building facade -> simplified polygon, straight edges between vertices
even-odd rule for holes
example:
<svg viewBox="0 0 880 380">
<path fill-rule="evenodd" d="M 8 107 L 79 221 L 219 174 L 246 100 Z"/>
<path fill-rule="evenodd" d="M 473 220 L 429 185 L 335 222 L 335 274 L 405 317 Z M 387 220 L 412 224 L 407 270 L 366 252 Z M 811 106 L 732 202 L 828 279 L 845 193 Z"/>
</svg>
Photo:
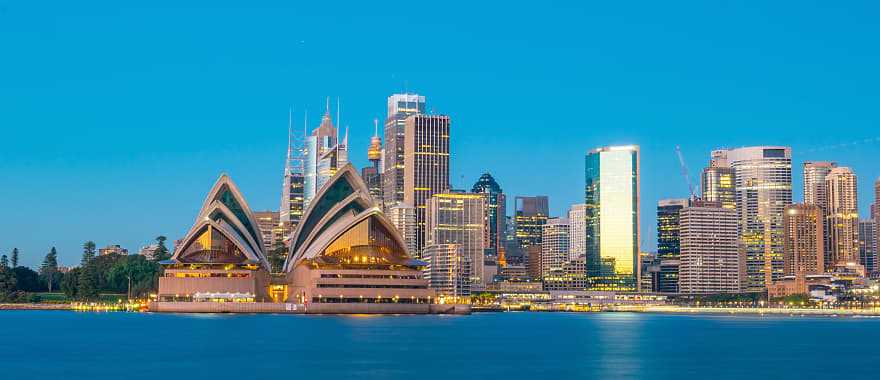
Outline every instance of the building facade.
<svg viewBox="0 0 880 380">
<path fill-rule="evenodd" d="M 830 270 L 837 266 L 845 267 L 847 263 L 857 263 L 859 255 L 858 235 L 859 229 L 858 202 L 857 191 L 857 178 L 850 168 L 838 167 L 831 170 L 825 178 L 825 185 L 827 196 L 826 224 L 828 228 L 828 241 L 831 246 L 828 251 L 829 255 L 825 257 L 826 270 Z"/>
<path fill-rule="evenodd" d="M 483 289 L 487 281 L 484 271 L 485 255 L 484 251 L 486 242 L 485 233 L 486 198 L 481 194 L 458 192 L 435 193 L 427 202 L 426 213 L 426 232 L 425 241 L 426 246 L 434 245 L 455 244 L 468 265 L 460 272 L 470 284 L 470 289 Z M 425 256 L 425 261 L 432 266 L 436 264 Z"/>
<path fill-rule="evenodd" d="M 660 292 L 678 293 L 678 270 L 680 263 L 680 212 L 683 208 L 688 206 L 688 199 L 666 199 L 658 202 L 657 211 L 657 258 L 660 271 L 657 275 L 657 283 L 653 286 Z"/>
<path fill-rule="evenodd" d="M 416 114 L 405 119 L 404 186 L 404 202 L 413 206 L 416 212 L 416 250 L 413 256 L 420 257 L 419 253 L 425 245 L 426 215 L 426 202 L 435 194 L 449 190 L 450 137 L 450 120 L 449 116 Z"/>
<path fill-rule="evenodd" d="M 493 259 L 497 258 L 498 251 L 503 245 L 506 217 L 506 198 L 501 187 L 489 173 L 485 172 L 472 187 L 472 193 L 483 194 L 486 199 L 487 210 L 486 221 L 487 238 L 486 251 L 486 256 Z"/>
<path fill-rule="evenodd" d="M 729 163 L 727 155 L 728 150 L 716 150 L 711 152 L 709 164 L 703 171 L 701 176 L 702 200 L 710 202 L 718 202 L 725 208 L 735 209 L 735 191 L 733 175 L 733 171 Z"/>
<path fill-rule="evenodd" d="M 403 238 L 406 248 L 408 252 L 415 252 L 417 243 L 416 238 L 416 217 L 415 208 L 402 202 L 400 202 L 388 208 L 386 204 L 386 210 L 387 216 Z"/>
<path fill-rule="evenodd" d="M 541 279 L 547 278 L 556 277 L 562 274 L 565 264 L 570 261 L 570 225 L 568 219 L 564 218 L 550 218 L 542 228 L 541 259 Z"/>
<path fill-rule="evenodd" d="M 876 239 L 877 235 L 877 223 L 872 219 L 864 219 L 859 222 L 859 262 L 865 269 L 867 274 L 875 274 L 878 270 L 877 266 L 878 262 L 878 244 Z"/>
<path fill-rule="evenodd" d="M 268 253 L 269 252 L 276 248 L 276 244 L 283 242 L 284 234 L 280 217 L 280 213 L 276 211 L 268 210 L 254 212 L 263 241 L 264 245 L 264 252 Z"/>
<path fill-rule="evenodd" d="M 595 149 L 586 155 L 585 175 L 586 239 L 586 265 L 591 288 L 598 290 L 637 290 L 640 267 L 639 260 L 639 187 L 639 146 L 614 146 Z"/>
<path fill-rule="evenodd" d="M 792 203 L 791 170 L 791 148 L 778 146 L 760 146 L 734 149 L 727 151 L 727 157 L 734 174 L 736 208 L 740 243 L 745 255 L 745 277 L 744 289 L 758 291 L 765 289 L 766 285 L 783 276 L 784 236 L 783 216 L 785 207 Z"/>
<path fill-rule="evenodd" d="M 436 293 L 437 297 L 444 297 L 450 299 L 454 302 L 461 302 L 471 295 L 471 287 L 472 283 L 469 279 L 472 272 L 472 261 L 463 251 L 462 246 L 458 244 L 430 244 L 424 248 L 424 256 L 427 266 L 424 272 L 430 286 Z"/>
<path fill-rule="evenodd" d="M 405 119 L 410 116 L 425 113 L 426 98 L 420 95 L 408 94 L 393 94 L 387 98 L 387 116 L 384 127 L 384 135 L 386 144 L 384 150 L 384 169 L 382 174 L 384 203 L 389 206 L 404 201 L 404 178 L 405 144 L 406 139 L 405 128 Z"/>
<path fill-rule="evenodd" d="M 823 213 L 819 206 L 802 204 L 787 206 L 784 217 L 785 241 L 784 276 L 789 277 L 794 277 L 802 279 L 807 275 L 821 274 L 825 272 L 824 252 L 824 232 Z"/>
<path fill-rule="evenodd" d="M 304 170 L 304 206 L 307 207 L 318 191 L 320 191 L 327 181 L 334 176 L 337 171 L 348 163 L 347 132 L 341 143 L 337 128 L 333 124 L 330 114 L 329 97 L 326 111 L 322 118 L 320 125 L 305 139 Z"/>
<path fill-rule="evenodd" d="M 570 226 L 569 260 L 574 260 L 580 257 L 585 257 L 586 253 L 586 204 L 573 204 L 568 211 L 568 218 Z"/>
<path fill-rule="evenodd" d="M 737 215 L 735 210 L 722 207 L 717 203 L 703 205 L 697 204 L 680 209 L 680 246 L 679 291 L 683 293 L 735 293 L 741 291 L 741 256 L 738 250 L 737 227 Z"/>
<path fill-rule="evenodd" d="M 549 202 L 548 197 L 544 196 L 515 196 L 514 235 L 519 251 L 523 254 L 527 254 L 529 246 L 536 246 L 541 244 L 543 233 L 543 227 L 549 217 Z"/>
</svg>

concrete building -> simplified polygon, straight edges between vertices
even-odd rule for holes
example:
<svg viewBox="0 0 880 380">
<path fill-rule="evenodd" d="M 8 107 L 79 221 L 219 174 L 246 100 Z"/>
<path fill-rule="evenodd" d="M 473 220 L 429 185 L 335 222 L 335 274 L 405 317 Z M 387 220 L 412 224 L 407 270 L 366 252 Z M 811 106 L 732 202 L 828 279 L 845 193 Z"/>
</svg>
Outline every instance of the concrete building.
<svg viewBox="0 0 880 380">
<path fill-rule="evenodd" d="M 404 201 L 404 189 L 405 145 L 406 138 L 405 129 L 405 119 L 410 116 L 418 114 L 424 114 L 426 104 L 425 97 L 419 94 L 393 94 L 387 98 L 387 117 L 384 125 L 385 147 L 383 151 L 384 161 L 384 168 L 382 176 L 384 204 L 391 205 Z"/>
<path fill-rule="evenodd" d="M 527 256 L 525 265 L 529 279 L 532 280 L 540 281 L 543 271 L 543 260 L 542 256 L 543 252 L 541 244 L 534 244 L 527 246 L 526 251 Z"/>
<path fill-rule="evenodd" d="M 825 186 L 827 193 L 826 225 L 828 226 L 828 240 L 831 247 L 827 251 L 830 255 L 825 257 L 826 270 L 831 270 L 838 266 L 844 267 L 848 264 L 857 263 L 859 255 L 858 235 L 859 229 L 858 201 L 857 192 L 857 178 L 850 168 L 838 167 L 831 170 L 825 178 Z"/>
<path fill-rule="evenodd" d="M 320 125 L 305 138 L 304 171 L 304 204 L 306 208 L 319 190 L 320 191 L 329 179 L 333 177 L 337 171 L 348 163 L 347 132 L 341 142 L 338 130 L 334 125 L 330 115 L 330 105 L 328 97 L 326 111 L 322 118 Z"/>
<path fill-rule="evenodd" d="M 416 215 L 415 208 L 405 203 L 400 202 L 392 206 L 386 208 L 387 216 L 404 240 L 406 248 L 408 252 L 416 252 L 417 248 L 416 233 L 417 235 L 416 224 Z"/>
<path fill-rule="evenodd" d="M 461 302 L 471 295 L 471 288 L 472 282 L 468 279 L 473 271 L 471 258 L 466 255 L 460 244 L 429 244 L 424 251 L 424 257 L 426 261 L 425 277 L 428 281 L 430 288 L 436 292 L 437 297 L 445 297 L 454 302 Z"/>
<path fill-rule="evenodd" d="M 570 226 L 569 260 L 574 260 L 580 257 L 585 257 L 586 253 L 586 204 L 573 204 L 568 211 L 568 218 Z"/>
<path fill-rule="evenodd" d="M 759 146 L 733 149 L 727 151 L 727 157 L 734 174 L 735 197 L 740 244 L 745 254 L 745 277 L 744 290 L 757 291 L 764 290 L 765 286 L 783 276 L 784 236 L 783 216 L 785 207 L 792 203 L 791 148 L 779 146 Z"/>
<path fill-rule="evenodd" d="M 415 257 L 420 257 L 419 251 L 425 246 L 426 212 L 426 203 L 434 194 L 449 191 L 450 135 L 450 120 L 449 116 L 416 114 L 405 118 L 404 181 L 404 202 L 415 207 L 416 215 L 416 246 Z"/>
<path fill-rule="evenodd" d="M 527 258 L 529 255 L 529 247 L 534 245 L 536 246 L 541 244 L 543 227 L 549 217 L 549 202 L 548 197 L 544 196 L 515 196 L 514 233 L 518 252 Z M 522 259 L 517 261 L 523 263 L 528 261 L 528 259 Z M 540 276 L 540 271 L 538 272 L 538 279 Z M 508 256 L 513 256 L 513 252 Z"/>
<path fill-rule="evenodd" d="M 794 294 L 802 294 L 807 292 L 806 276 L 824 274 L 824 233 L 823 212 L 819 206 L 802 204 L 786 206 L 784 218 L 785 238 L 784 275 L 789 283 L 787 292 Z"/>
<path fill-rule="evenodd" d="M 128 255 L 128 249 L 123 248 L 119 245 L 109 245 L 105 247 L 97 250 L 100 256 L 112 255 L 116 254 L 121 255 Z"/>
<path fill-rule="evenodd" d="M 711 156 L 709 164 L 703 171 L 701 176 L 702 200 L 710 202 L 718 202 L 725 208 L 735 209 L 735 189 L 734 184 L 733 171 L 728 160 L 728 150 L 716 150 L 711 152 Z"/>
<path fill-rule="evenodd" d="M 657 212 L 657 264 L 660 270 L 657 275 L 657 282 L 654 286 L 658 292 L 673 293 L 678 293 L 678 275 L 680 263 L 680 211 L 689 204 L 687 199 L 666 199 L 658 201 Z"/>
<path fill-rule="evenodd" d="M 736 211 L 722 207 L 718 203 L 696 204 L 680 209 L 680 248 L 679 291 L 683 293 L 733 293 L 741 291 L 741 256 L 737 248 L 737 220 Z"/>
<path fill-rule="evenodd" d="M 824 214 L 828 205 L 828 199 L 826 187 L 826 176 L 838 165 L 834 162 L 826 161 L 808 161 L 803 163 L 804 189 L 804 204 L 818 206 Z"/>
<path fill-rule="evenodd" d="M 456 244 L 460 254 L 464 256 L 469 264 L 467 270 L 460 272 L 470 284 L 470 289 L 478 290 L 484 288 L 486 283 L 492 279 L 486 277 L 484 271 L 485 256 L 484 251 L 486 242 L 485 231 L 486 198 L 481 194 L 458 192 L 435 193 L 426 203 L 426 221 L 425 238 L 426 246 L 437 245 Z M 441 264 L 432 262 L 428 257 L 423 258 L 432 268 Z"/>
<path fill-rule="evenodd" d="M 257 221 L 259 230 L 263 239 L 264 247 L 264 252 L 270 252 L 275 248 L 277 243 L 283 242 L 284 238 L 280 220 L 280 214 L 276 211 L 267 210 L 254 212 L 254 215 Z"/>
<path fill-rule="evenodd" d="M 570 232 L 570 227 L 568 219 L 562 218 L 550 218 L 542 228 L 541 259 L 541 278 L 559 277 L 562 274 L 564 265 L 569 262 Z"/>
<path fill-rule="evenodd" d="M 139 255 L 143 256 L 148 260 L 152 261 L 156 260 L 157 255 L 159 250 L 159 245 L 156 243 L 152 244 L 142 247 L 138 253 Z"/>
<path fill-rule="evenodd" d="M 586 263 L 591 289 L 598 290 L 637 291 L 640 276 L 639 249 L 640 238 L 639 207 L 639 146 L 622 146 L 604 147 L 593 150 L 586 155 L 585 176 L 586 238 Z"/>
<path fill-rule="evenodd" d="M 487 210 L 486 221 L 487 240 L 486 249 L 486 255 L 488 260 L 496 261 L 499 249 L 502 249 L 505 230 L 506 214 L 506 197 L 501 187 L 489 173 L 485 172 L 472 187 L 472 193 L 483 194 L 486 199 Z"/>
</svg>

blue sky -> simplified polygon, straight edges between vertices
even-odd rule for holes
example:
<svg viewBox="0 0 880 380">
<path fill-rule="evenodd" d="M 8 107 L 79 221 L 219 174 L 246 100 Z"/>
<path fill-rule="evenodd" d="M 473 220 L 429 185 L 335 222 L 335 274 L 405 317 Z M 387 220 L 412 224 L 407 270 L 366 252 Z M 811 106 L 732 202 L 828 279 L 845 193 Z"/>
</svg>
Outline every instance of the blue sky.
<svg viewBox="0 0 880 380">
<path fill-rule="evenodd" d="M 673 148 L 680 145 L 694 179 L 713 148 L 773 144 L 794 147 L 795 199 L 801 199 L 801 161 L 831 159 L 853 168 L 859 176 L 861 212 L 867 214 L 872 181 L 880 176 L 880 115 L 880 64 L 878 6 L 869 2 L 680 2 L 636 2 L 485 4 L 478 2 L 406 2 L 389 8 L 363 2 L 212 2 L 180 8 L 176 2 L 67 2 L 0 0 L 0 128 L 4 134 L 0 157 L 0 232 L 0 253 L 19 246 L 23 264 L 36 266 L 50 246 L 57 246 L 63 264 L 77 264 L 85 239 L 103 245 L 117 243 L 135 251 L 161 233 L 174 240 L 184 235 L 209 188 L 221 171 L 231 174 L 255 210 L 279 207 L 288 106 L 309 110 L 315 123 L 327 96 L 342 99 L 342 124 L 350 126 L 353 162 L 363 167 L 373 119 L 385 117 L 385 97 L 404 88 L 428 96 L 429 109 L 452 116 L 452 183 L 468 189 L 482 171 L 490 170 L 509 196 L 547 194 L 556 215 L 583 198 L 583 154 L 596 146 L 634 143 L 642 146 L 642 214 L 643 248 L 654 250 L 656 200 L 688 195 Z"/>
</svg>

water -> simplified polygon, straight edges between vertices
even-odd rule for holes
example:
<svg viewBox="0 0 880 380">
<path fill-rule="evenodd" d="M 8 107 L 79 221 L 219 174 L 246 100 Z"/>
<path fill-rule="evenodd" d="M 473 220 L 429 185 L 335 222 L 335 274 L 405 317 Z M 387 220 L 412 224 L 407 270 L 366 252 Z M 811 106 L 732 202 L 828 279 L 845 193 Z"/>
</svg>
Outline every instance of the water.
<svg viewBox="0 0 880 380">
<path fill-rule="evenodd" d="M 768 378 L 783 379 L 854 376 L 875 378 L 880 352 L 880 319 L 862 318 L 662 315 L 627 313 L 489 313 L 466 316 L 371 316 L 235 315 L 181 315 L 138 313 L 90 313 L 39 311 L 2 311 L 0 315 L 0 379 L 163 379 L 186 378 L 225 379 L 337 379 L 341 378 L 418 379 L 653 378 Z"/>
</svg>

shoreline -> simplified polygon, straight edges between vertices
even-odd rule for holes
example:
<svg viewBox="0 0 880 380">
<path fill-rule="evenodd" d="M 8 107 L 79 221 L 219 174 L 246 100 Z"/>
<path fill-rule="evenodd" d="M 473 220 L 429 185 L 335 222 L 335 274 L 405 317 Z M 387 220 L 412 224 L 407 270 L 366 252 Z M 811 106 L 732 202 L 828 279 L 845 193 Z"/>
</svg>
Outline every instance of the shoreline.
<svg viewBox="0 0 880 380">
<path fill-rule="evenodd" d="M 56 304 L 48 303 L 0 303 L 0 311 L 9 310 L 73 310 L 72 304 L 66 303 L 60 303 Z"/>
</svg>

